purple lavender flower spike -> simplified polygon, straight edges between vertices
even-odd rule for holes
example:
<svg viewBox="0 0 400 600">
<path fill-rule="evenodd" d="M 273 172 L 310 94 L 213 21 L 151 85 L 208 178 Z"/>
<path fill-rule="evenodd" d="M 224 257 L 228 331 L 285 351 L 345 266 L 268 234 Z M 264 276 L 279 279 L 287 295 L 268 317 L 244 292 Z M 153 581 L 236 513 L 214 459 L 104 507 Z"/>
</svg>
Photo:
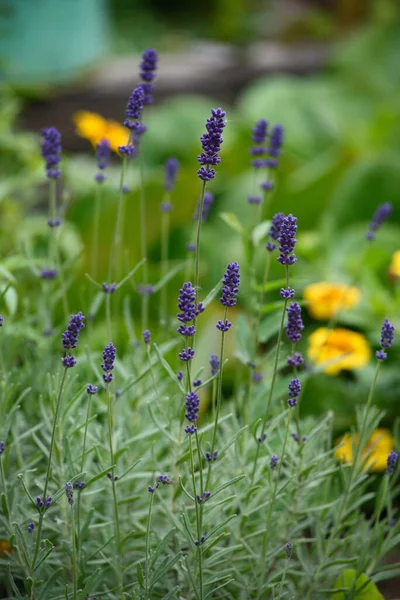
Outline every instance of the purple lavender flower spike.
<svg viewBox="0 0 400 600">
<path fill-rule="evenodd" d="M 388 203 L 384 203 L 377 208 L 369 225 L 369 229 L 366 234 L 366 238 L 372 242 L 375 238 L 375 233 L 387 219 L 388 219 L 392 212 L 392 207 L 391 203 L 387 202 Z"/>
<path fill-rule="evenodd" d="M 114 368 L 114 364 L 116 356 L 116 349 L 112 343 L 110 343 L 104 348 L 103 355 L 103 363 L 100 367 L 104 370 L 103 379 L 105 383 L 109 383 L 112 381 L 113 377 L 111 372 Z"/>
<path fill-rule="evenodd" d="M 104 171 L 108 166 L 109 161 L 111 152 L 110 145 L 107 139 L 103 139 L 96 145 L 96 152 L 97 166 L 100 172 L 95 175 L 95 179 L 99 184 L 105 180 L 105 174 L 101 171 Z"/>
<path fill-rule="evenodd" d="M 79 333 L 84 326 L 84 322 L 85 317 L 83 316 L 82 312 L 78 312 L 78 313 L 71 316 L 66 330 L 62 335 L 62 341 L 64 349 L 73 349 L 77 347 L 78 337 Z"/>
<path fill-rule="evenodd" d="M 186 407 L 185 418 L 189 421 L 189 425 L 185 428 L 185 432 L 191 435 L 197 431 L 197 426 L 193 424 L 197 422 L 200 402 L 198 395 L 194 392 L 190 392 L 186 397 Z"/>
<path fill-rule="evenodd" d="M 111 294 L 115 292 L 117 287 L 117 285 L 116 283 L 112 283 L 108 284 L 104 282 L 102 284 L 102 288 L 105 293 L 107 293 Z"/>
<path fill-rule="evenodd" d="M 214 198 L 212 194 L 208 192 L 205 192 L 204 196 L 203 205 L 202 218 L 202 222 L 205 222 L 207 219 L 212 205 L 214 201 Z M 199 199 L 194 217 L 194 220 L 197 221 L 199 220 L 200 206 L 200 199 Z"/>
<path fill-rule="evenodd" d="M 292 555 L 293 545 L 290 541 L 286 543 L 285 551 L 287 559 L 290 559 Z"/>
<path fill-rule="evenodd" d="M 68 503 L 71 505 L 73 504 L 74 500 L 74 491 L 73 486 L 71 482 L 67 482 L 67 483 L 65 487 L 65 491 Z"/>
<path fill-rule="evenodd" d="M 224 322 L 220 320 L 218 320 L 216 327 L 219 331 L 224 332 L 226 332 L 231 328 L 232 324 L 230 321 L 226 320 Z"/>
<path fill-rule="evenodd" d="M 301 354 L 296 352 L 292 356 L 288 356 L 287 359 L 287 364 L 290 366 L 294 367 L 298 367 L 302 365 L 304 361 L 303 362 L 303 358 Z"/>
<path fill-rule="evenodd" d="M 87 394 L 92 395 L 96 394 L 98 391 L 98 387 L 91 384 L 88 384 L 88 385 L 86 389 Z"/>
<path fill-rule="evenodd" d="M 157 66 L 157 62 L 158 58 L 156 50 L 152 49 L 146 49 L 142 55 L 142 62 L 140 66 L 141 71 L 140 76 L 143 82 L 142 86 L 144 93 L 144 105 L 152 104 L 153 100 L 153 95 L 155 87 L 153 83 L 155 77 L 155 73 Z"/>
<path fill-rule="evenodd" d="M 140 123 L 141 114 L 143 109 L 145 97 L 145 93 L 142 85 L 138 85 L 133 91 L 128 101 L 127 107 L 125 113 L 127 118 L 124 122 L 124 126 L 136 134 L 140 135 L 142 133 L 141 129 L 142 127 Z"/>
<path fill-rule="evenodd" d="M 42 135 L 42 139 L 41 154 L 45 161 L 46 165 L 47 177 L 50 179 L 58 179 L 61 175 L 58 165 L 61 159 L 61 152 L 62 148 L 61 143 L 61 136 L 56 128 L 51 127 L 42 129 L 41 133 Z"/>
<path fill-rule="evenodd" d="M 392 450 L 389 454 L 387 460 L 387 466 L 386 473 L 389 475 L 393 473 L 396 467 L 397 462 L 399 457 L 399 454 Z"/>
<path fill-rule="evenodd" d="M 143 339 L 145 344 L 150 344 L 151 338 L 151 334 L 149 330 L 145 330 L 143 333 Z"/>
<path fill-rule="evenodd" d="M 294 253 L 294 249 L 297 241 L 295 237 L 297 229 L 297 218 L 290 214 L 283 219 L 279 235 L 278 241 L 280 245 L 280 254 L 277 260 L 283 265 L 293 265 L 297 259 Z"/>
<path fill-rule="evenodd" d="M 67 355 L 61 359 L 62 365 L 66 368 L 73 368 L 76 364 L 76 359 L 71 355 Z"/>
<path fill-rule="evenodd" d="M 262 200 L 261 196 L 259 196 L 249 195 L 247 199 L 249 204 L 254 205 L 260 205 L 262 201 Z"/>
<path fill-rule="evenodd" d="M 290 289 L 290 285 L 287 289 L 285 288 L 281 288 L 280 292 L 280 296 L 284 299 L 289 299 L 294 298 L 295 294 L 295 290 L 291 288 Z"/>
<path fill-rule="evenodd" d="M 220 365 L 220 361 L 218 356 L 216 354 L 212 354 L 209 362 L 211 367 L 211 375 L 213 376 L 217 374 L 219 370 Z"/>
<path fill-rule="evenodd" d="M 376 352 L 376 356 L 377 360 L 382 361 L 386 360 L 388 354 L 382 349 L 387 349 L 391 347 L 394 338 L 394 334 L 395 330 L 393 325 L 386 318 L 382 326 L 381 333 L 381 339 L 380 343 L 382 348 Z"/>
<path fill-rule="evenodd" d="M 180 360 L 185 361 L 189 361 L 193 359 L 195 352 L 194 350 L 189 347 L 186 349 L 188 350 L 184 349 L 179 353 L 179 356 Z"/>
<path fill-rule="evenodd" d="M 282 125 L 277 124 L 273 126 L 269 141 L 270 143 L 268 150 L 268 154 L 271 156 L 276 157 L 280 156 L 281 152 L 281 147 L 283 143 L 284 130 Z"/>
<path fill-rule="evenodd" d="M 270 461 L 270 467 L 272 470 L 276 469 L 277 466 L 279 461 L 279 457 L 278 456 L 274 454 L 271 458 Z"/>
<path fill-rule="evenodd" d="M 265 153 L 266 149 L 264 145 L 267 133 L 268 122 L 264 119 L 260 119 L 253 128 L 252 133 L 252 141 L 256 145 L 250 148 L 250 155 L 255 157 L 259 157 L 254 160 L 252 160 L 251 165 L 257 169 L 263 167 L 263 161 L 260 157 L 262 157 Z M 249 201 L 250 203 L 250 196 Z"/>
<path fill-rule="evenodd" d="M 272 219 L 271 226 L 268 236 L 273 240 L 278 241 L 279 236 L 283 221 L 285 217 L 284 213 L 280 212 L 275 214 Z M 273 242 L 268 242 L 266 246 L 267 250 L 271 252 L 276 248 L 276 244 L 272 243 Z"/>
<path fill-rule="evenodd" d="M 286 333 L 289 340 L 295 343 L 299 341 L 302 337 L 301 332 L 304 328 L 301 316 L 301 309 L 300 305 L 296 302 L 290 304 L 288 308 L 286 309 L 288 314 L 288 321 L 286 329 Z"/>
<path fill-rule="evenodd" d="M 238 290 L 240 282 L 240 270 L 238 262 L 232 262 L 228 264 L 223 280 L 223 285 L 222 294 L 220 300 L 221 304 L 227 307 L 231 307 L 235 306 L 237 302 L 237 298 Z"/>
<path fill-rule="evenodd" d="M 164 189 L 169 192 L 171 192 L 175 185 L 179 164 L 176 158 L 171 157 L 166 160 L 165 166 L 165 170 Z"/>
<path fill-rule="evenodd" d="M 301 386 L 300 382 L 298 378 L 293 378 L 290 382 L 288 386 L 288 393 L 289 395 L 288 404 L 291 408 L 292 407 L 296 406 L 299 395 L 300 397 L 301 390 Z"/>
<path fill-rule="evenodd" d="M 215 166 L 220 163 L 220 158 L 219 154 L 221 145 L 223 141 L 222 136 L 222 132 L 225 126 L 225 118 L 226 114 L 222 109 L 218 108 L 219 109 L 211 109 L 211 117 L 207 120 L 206 125 L 207 133 L 203 134 L 200 139 L 203 151 L 198 157 L 198 161 L 201 166 L 197 173 L 199 178 L 206 182 L 214 178 L 215 176 L 215 169 L 209 167 Z"/>
<path fill-rule="evenodd" d="M 56 269 L 51 269 L 43 268 L 40 273 L 40 278 L 44 280 L 52 280 L 56 278 L 58 274 Z"/>
<path fill-rule="evenodd" d="M 196 295 L 195 290 L 191 282 L 185 282 L 179 292 L 178 307 L 181 312 L 178 313 L 177 317 L 180 322 L 186 324 L 192 322 L 196 317 Z"/>
</svg>

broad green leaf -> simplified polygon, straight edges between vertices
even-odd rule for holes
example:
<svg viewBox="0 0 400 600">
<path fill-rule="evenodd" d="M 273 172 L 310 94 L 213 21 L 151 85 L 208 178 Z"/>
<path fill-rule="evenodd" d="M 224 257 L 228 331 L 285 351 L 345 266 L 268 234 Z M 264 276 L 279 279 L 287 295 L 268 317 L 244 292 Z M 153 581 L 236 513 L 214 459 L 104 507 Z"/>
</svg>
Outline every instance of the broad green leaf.
<svg viewBox="0 0 400 600">
<path fill-rule="evenodd" d="M 353 569 L 345 569 L 340 575 L 332 587 L 335 589 L 342 589 L 344 588 L 351 589 L 355 592 L 353 596 L 355 600 L 384 600 L 384 598 L 375 585 L 368 577 L 366 574 L 362 574 L 357 577 L 357 572 Z M 340 591 L 332 595 L 333 600 L 345 600 L 347 596 L 345 592 Z M 358 593 L 357 590 L 361 590 Z"/>
</svg>

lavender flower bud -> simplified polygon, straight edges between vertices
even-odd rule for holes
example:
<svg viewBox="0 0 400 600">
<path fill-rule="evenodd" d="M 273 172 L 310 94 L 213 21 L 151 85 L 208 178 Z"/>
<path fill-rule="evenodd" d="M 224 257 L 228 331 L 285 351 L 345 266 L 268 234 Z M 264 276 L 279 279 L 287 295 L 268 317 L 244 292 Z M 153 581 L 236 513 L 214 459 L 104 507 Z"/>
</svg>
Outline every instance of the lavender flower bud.
<svg viewBox="0 0 400 600">
<path fill-rule="evenodd" d="M 299 395 L 300 397 L 301 390 L 301 386 L 300 382 L 298 378 L 293 378 L 290 382 L 288 386 L 288 393 L 289 395 L 288 404 L 291 408 L 292 407 L 296 406 Z"/>
<path fill-rule="evenodd" d="M 262 200 L 261 196 L 259 196 L 249 195 L 247 199 L 249 204 L 254 205 L 260 205 L 262 201 Z"/>
<path fill-rule="evenodd" d="M 283 143 L 284 130 L 282 125 L 277 124 L 273 126 L 272 131 L 270 137 L 270 145 L 268 150 L 268 154 L 272 156 L 277 157 L 281 155 L 281 147 Z"/>
<path fill-rule="evenodd" d="M 197 421 L 200 402 L 198 395 L 194 392 L 190 392 L 186 397 L 186 410 L 185 417 L 189 422 L 193 422 Z"/>
<path fill-rule="evenodd" d="M 238 262 L 232 262 L 228 264 L 223 280 L 223 286 L 222 293 L 220 301 L 223 305 L 227 307 L 231 307 L 235 306 L 237 302 L 237 298 L 238 290 L 240 282 L 240 270 Z"/>
<path fill-rule="evenodd" d="M 98 387 L 91 384 L 89 384 L 86 389 L 87 394 L 92 395 L 96 394 L 98 391 Z"/>
<path fill-rule="evenodd" d="M 187 349 L 183 349 L 179 355 L 180 360 L 185 361 L 189 361 L 193 359 L 195 352 L 194 350 L 189 347 Z"/>
<path fill-rule="evenodd" d="M 389 475 L 393 473 L 395 469 L 399 456 L 396 452 L 392 450 L 389 454 L 387 460 L 387 466 L 386 473 Z"/>
<path fill-rule="evenodd" d="M 391 347 L 394 337 L 394 333 L 395 329 L 393 325 L 390 323 L 388 319 L 385 319 L 385 320 L 382 326 L 381 335 L 381 348 L 386 348 L 386 349 Z"/>
<path fill-rule="evenodd" d="M 45 128 L 41 130 L 42 137 L 41 154 L 45 161 L 46 165 L 47 177 L 50 179 L 58 179 L 62 173 L 58 170 L 58 165 L 61 159 L 61 136 L 56 128 L 51 127 L 49 128 Z"/>
<path fill-rule="evenodd" d="M 32 533 L 34 529 L 35 526 L 33 522 L 31 522 L 28 526 L 28 533 Z"/>
<path fill-rule="evenodd" d="M 62 335 L 62 341 L 64 349 L 73 349 L 77 347 L 78 337 L 79 333 L 84 326 L 84 322 L 83 322 L 85 318 L 81 312 L 71 316 L 66 330 Z"/>
<path fill-rule="evenodd" d="M 152 49 L 146 49 L 142 55 L 142 62 L 140 66 L 141 71 L 140 76 L 143 82 L 142 86 L 144 93 L 144 104 L 147 105 L 153 103 L 153 94 L 155 87 L 153 83 L 155 77 L 155 73 L 157 66 L 157 62 L 158 58 L 156 50 Z"/>
<path fill-rule="evenodd" d="M 67 482 L 66 486 L 65 487 L 65 491 L 68 503 L 72 505 L 74 501 L 74 493 L 73 486 L 71 482 Z"/>
<path fill-rule="evenodd" d="M 209 181 L 215 177 L 215 169 L 209 167 L 212 166 L 216 166 L 220 161 L 219 153 L 221 145 L 223 141 L 222 136 L 222 132 L 225 126 L 225 118 L 226 114 L 222 109 L 218 108 L 219 109 L 211 109 L 211 117 L 207 120 L 206 125 L 207 133 L 203 134 L 200 139 L 203 151 L 198 157 L 198 161 L 201 167 L 198 171 L 198 177 L 204 181 Z"/>
<path fill-rule="evenodd" d="M 301 317 L 301 309 L 300 305 L 296 302 L 294 302 L 286 309 L 288 314 L 288 321 L 286 329 L 287 338 L 294 343 L 298 342 L 302 338 L 301 332 L 304 328 L 304 326 Z"/>
<path fill-rule="evenodd" d="M 273 470 L 275 470 L 277 466 L 279 461 L 279 457 L 278 456 L 274 454 L 271 458 L 270 461 L 270 468 Z"/>
<path fill-rule="evenodd" d="M 76 364 L 76 360 L 73 356 L 69 355 L 61 358 L 62 365 L 66 368 L 73 368 Z"/>
<path fill-rule="evenodd" d="M 166 160 L 165 166 L 165 172 L 164 189 L 169 192 L 172 191 L 175 185 L 177 173 L 178 172 L 179 164 L 176 158 L 171 157 Z"/>
<path fill-rule="evenodd" d="M 151 336 L 151 334 L 149 330 L 145 330 L 143 333 L 143 339 L 145 344 L 150 344 Z"/>
<path fill-rule="evenodd" d="M 294 253 L 295 245 L 297 241 L 295 237 L 297 229 L 297 218 L 290 214 L 283 219 L 278 241 L 280 245 L 280 254 L 277 260 L 284 265 L 293 265 L 297 259 Z"/>
<path fill-rule="evenodd" d="M 115 292 L 117 287 L 117 285 L 116 283 L 112 283 L 108 284 L 104 282 L 102 284 L 102 288 L 104 292 L 104 293 L 108 293 L 111 294 Z"/>
<path fill-rule="evenodd" d="M 219 319 L 216 325 L 216 328 L 222 332 L 226 332 L 231 328 L 232 324 L 230 321 L 226 320 L 224 322 L 220 320 Z"/>
<path fill-rule="evenodd" d="M 145 97 L 145 93 L 143 89 L 142 85 L 138 85 L 133 91 L 128 101 L 126 112 L 127 119 L 124 122 L 124 126 L 133 131 L 140 133 L 137 128 L 137 125 L 140 119 L 144 104 Z"/>
<path fill-rule="evenodd" d="M 372 219 L 369 225 L 369 229 L 366 234 L 366 238 L 372 242 L 375 238 L 374 234 L 388 218 L 391 214 L 392 210 L 392 205 L 388 202 L 379 206 L 374 214 Z"/>
<path fill-rule="evenodd" d="M 280 235 L 280 231 L 282 226 L 283 221 L 285 217 L 284 213 L 280 212 L 275 214 L 272 218 L 271 227 L 268 236 L 273 240 L 277 241 Z M 267 250 L 271 252 L 276 248 L 276 244 L 268 242 L 266 246 Z"/>
<path fill-rule="evenodd" d="M 216 354 L 212 354 L 209 362 L 211 367 L 211 375 L 213 376 L 217 374 L 219 370 L 220 362 L 219 358 Z"/>
<path fill-rule="evenodd" d="M 40 278 L 44 280 L 52 280 L 56 278 L 58 274 L 56 269 L 51 269 L 43 268 L 40 273 Z"/>
<path fill-rule="evenodd" d="M 0 456 L 4 453 L 5 449 L 5 445 L 4 441 L 0 441 Z"/>
<path fill-rule="evenodd" d="M 105 383 L 110 383 L 112 380 L 112 374 L 111 372 L 114 368 L 114 364 L 116 356 L 116 349 L 112 343 L 105 346 L 103 353 L 103 363 L 101 367 L 105 373 L 103 375 L 103 379 Z"/>
<path fill-rule="evenodd" d="M 181 371 L 179 371 L 177 375 L 178 382 L 179 381 L 181 382 L 183 379 L 183 372 Z"/>
<path fill-rule="evenodd" d="M 286 546 L 285 550 L 287 559 L 290 559 L 292 555 L 293 545 L 290 541 L 286 544 Z"/>
<path fill-rule="evenodd" d="M 280 296 L 284 299 L 289 299 L 294 298 L 295 294 L 295 290 L 293 289 L 289 286 L 286 290 L 286 288 L 281 288 L 280 292 Z"/>
<path fill-rule="evenodd" d="M 81 490 L 85 487 L 86 483 L 83 481 L 78 481 L 75 483 L 75 487 L 79 490 Z"/>
<path fill-rule="evenodd" d="M 108 167 L 111 151 L 109 142 L 107 139 L 103 139 L 96 145 L 96 154 L 97 166 L 100 171 L 104 171 Z M 106 176 L 101 172 L 96 174 L 95 180 L 100 183 L 104 181 Z"/>
<path fill-rule="evenodd" d="M 288 356 L 287 359 L 287 363 L 288 365 L 293 367 L 297 367 L 301 366 L 302 363 L 303 365 L 303 358 L 301 354 L 299 353 L 295 353 L 291 356 Z"/>
</svg>

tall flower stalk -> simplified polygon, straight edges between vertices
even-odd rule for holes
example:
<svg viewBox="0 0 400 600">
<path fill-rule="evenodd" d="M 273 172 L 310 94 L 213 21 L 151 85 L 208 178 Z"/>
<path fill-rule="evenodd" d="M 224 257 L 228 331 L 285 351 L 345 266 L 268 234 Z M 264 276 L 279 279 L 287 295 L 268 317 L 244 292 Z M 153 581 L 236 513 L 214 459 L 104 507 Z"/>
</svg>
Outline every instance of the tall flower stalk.
<svg viewBox="0 0 400 600">
<path fill-rule="evenodd" d="M 106 385 L 108 425 L 108 432 L 109 452 L 111 464 L 111 470 L 108 476 L 111 481 L 114 515 L 114 531 L 116 547 L 116 568 L 118 576 L 118 583 L 121 594 L 123 589 L 123 578 L 121 554 L 121 546 L 119 513 L 116 489 L 116 482 L 119 478 L 115 473 L 115 456 L 113 442 L 113 415 L 112 410 L 110 385 L 113 379 L 113 372 L 116 355 L 116 349 L 111 342 L 104 348 L 103 355 L 103 364 L 101 365 L 103 372 L 103 379 Z"/>
<path fill-rule="evenodd" d="M 211 109 L 211 116 L 206 123 L 206 128 L 207 132 L 202 135 L 200 139 L 202 147 L 202 151 L 198 158 L 200 166 L 197 172 L 199 179 L 203 181 L 201 192 L 199 207 L 199 215 L 203 215 L 204 199 L 205 191 L 207 182 L 215 178 L 215 171 L 214 167 L 220 163 L 220 158 L 219 154 L 222 142 L 223 142 L 222 133 L 225 126 L 225 121 L 226 113 L 220 108 L 215 109 Z M 195 272 L 195 283 L 196 297 L 198 296 L 199 280 L 200 242 L 202 218 L 198 218 L 196 239 Z"/>
<path fill-rule="evenodd" d="M 160 206 L 161 214 L 161 279 L 167 276 L 169 268 L 169 240 L 170 218 L 170 213 L 172 208 L 171 199 L 171 193 L 175 185 L 179 164 L 175 158 L 171 157 L 165 162 L 165 171 L 164 188 L 165 192 L 163 201 Z M 168 292 L 167 283 L 161 288 L 160 317 L 160 322 L 166 325 L 168 312 Z"/>
<path fill-rule="evenodd" d="M 278 364 L 281 344 L 283 335 L 285 318 L 288 300 L 294 294 L 289 285 L 289 266 L 293 265 L 297 259 L 294 250 L 296 242 L 297 219 L 290 214 L 283 218 L 278 239 L 280 245 L 279 249 L 280 253 L 277 259 L 279 263 L 285 266 L 286 274 L 286 287 L 281 290 L 280 294 L 284 301 L 274 361 L 272 376 L 267 403 L 261 427 L 261 434 L 258 438 L 262 441 L 257 445 L 251 478 L 251 483 L 254 482 L 261 444 L 264 439 L 271 404 L 278 372 Z"/>
<path fill-rule="evenodd" d="M 84 326 L 84 321 L 85 317 L 80 312 L 71 316 L 66 330 L 62 335 L 62 343 L 64 348 L 68 353 L 61 360 L 62 364 L 64 368 L 61 379 L 57 397 L 50 443 L 50 447 L 47 462 L 47 467 L 42 500 L 39 496 L 36 503 L 39 512 L 39 516 L 35 547 L 31 565 L 31 572 L 34 572 L 39 553 L 42 529 L 44 516 L 51 503 L 51 497 L 47 495 L 49 485 L 53 454 L 55 442 L 55 435 L 58 422 L 61 403 L 67 374 L 68 370 L 76 365 L 76 359 L 68 351 L 77 347 L 79 333 Z"/>
<path fill-rule="evenodd" d="M 98 171 L 95 176 L 95 180 L 97 183 L 95 194 L 95 203 L 93 224 L 92 241 L 91 272 L 92 278 L 97 279 L 99 240 L 100 218 L 101 206 L 102 184 L 105 180 L 105 171 L 108 165 L 111 150 L 108 140 L 102 139 L 96 147 L 96 155 Z"/>
</svg>

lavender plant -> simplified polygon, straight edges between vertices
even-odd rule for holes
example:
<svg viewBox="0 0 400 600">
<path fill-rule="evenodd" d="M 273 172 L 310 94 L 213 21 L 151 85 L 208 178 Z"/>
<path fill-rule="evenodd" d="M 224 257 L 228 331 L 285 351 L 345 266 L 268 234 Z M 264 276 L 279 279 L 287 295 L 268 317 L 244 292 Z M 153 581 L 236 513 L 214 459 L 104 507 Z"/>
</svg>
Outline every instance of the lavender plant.
<svg viewBox="0 0 400 600">
<path fill-rule="evenodd" d="M 126 242 L 122 234 L 124 178 L 128 159 L 139 151 L 139 137 L 145 133 L 141 110 L 152 102 L 157 53 L 146 50 L 141 67 L 142 85 L 135 87 L 126 109 L 127 144 L 119 148 L 122 159 L 119 197 L 115 203 L 115 228 L 109 251 L 108 280 L 97 283 L 98 213 L 94 225 L 89 284 L 90 310 L 78 288 L 73 293 L 74 311 L 58 345 L 53 344 L 52 336 L 35 336 L 36 354 L 30 338 L 20 340 L 18 362 L 6 351 L 8 330 L 18 324 L 11 318 L 0 318 L 0 418 L 0 597 L 32 600 L 93 599 L 272 599 L 345 600 L 381 597 L 376 584 L 399 573 L 399 564 L 385 561 L 400 541 L 397 503 L 399 470 L 397 450 L 388 450 L 382 473 L 374 474 L 374 445 L 369 442 L 384 415 L 374 404 L 379 375 L 390 362 L 396 337 L 391 315 L 383 321 L 380 340 L 376 334 L 376 372 L 371 378 L 369 395 L 356 411 L 355 429 L 351 438 L 349 461 L 340 461 L 333 437 L 335 414 L 330 410 L 319 418 L 303 416 L 302 403 L 316 368 L 307 360 L 301 343 L 308 334 L 296 281 L 298 219 L 280 212 L 267 222 L 259 212 L 250 236 L 261 240 L 263 265 L 245 259 L 238 249 L 207 295 L 201 276 L 201 226 L 214 199 L 207 187 L 216 175 L 226 115 L 221 109 L 212 109 L 202 140 L 198 176 L 203 183 L 199 202 L 193 208 L 197 225 L 194 268 L 191 262 L 187 282 L 183 281 L 184 255 L 177 268 L 170 270 L 168 252 L 168 218 L 178 167 L 176 159 L 167 160 L 162 205 L 163 243 L 157 283 L 148 282 L 145 225 L 142 230 L 141 262 L 121 278 L 116 264 Z M 71 265 L 63 264 L 54 233 L 61 223 L 57 215 L 55 182 L 60 178 L 61 137 L 56 129 L 44 129 L 42 151 L 51 188 L 49 264 L 41 270 L 41 280 L 51 280 L 66 311 L 66 281 L 56 274 L 67 272 Z M 274 125 L 269 136 L 266 119 L 259 120 L 253 131 L 253 168 L 263 173 L 262 194 L 274 186 L 264 173 L 277 167 L 283 141 L 283 126 Z M 99 171 L 94 184 L 98 191 L 108 184 L 104 174 L 109 158 L 110 145 L 103 139 L 96 152 Z M 260 327 L 272 306 L 275 323 L 268 348 L 260 348 Z M 138 284 L 141 288 L 141 339 L 137 338 L 131 308 Z M 378 210 L 369 226 L 369 240 L 391 213 L 387 206 Z M 169 312 L 166 290 L 177 279 L 178 313 Z M 35 314 L 22 314 L 27 330 L 41 330 L 40 305 Z M 237 358 L 230 350 L 243 333 L 248 351 Z M 122 318 L 113 298 L 128 283 Z M 272 260 L 284 275 L 266 287 Z M 160 292 L 160 307 L 148 304 L 149 296 Z M 202 361 L 201 336 L 207 338 L 207 359 Z M 233 382 L 226 378 L 233 360 L 237 375 Z M 50 327 L 62 330 L 62 321 L 54 315 Z M 254 278 L 248 295 L 240 281 Z M 249 204 L 264 205 L 257 190 Z M 143 277 L 140 285 L 132 280 L 139 268 Z M 141 170 L 145 168 L 145 151 L 140 147 Z M 261 290 L 256 284 L 260 270 L 263 276 Z M 207 318 L 211 320 L 214 337 L 207 328 Z M 146 222 L 142 196 L 142 224 Z M 98 195 L 96 212 L 102 207 Z"/>
</svg>

